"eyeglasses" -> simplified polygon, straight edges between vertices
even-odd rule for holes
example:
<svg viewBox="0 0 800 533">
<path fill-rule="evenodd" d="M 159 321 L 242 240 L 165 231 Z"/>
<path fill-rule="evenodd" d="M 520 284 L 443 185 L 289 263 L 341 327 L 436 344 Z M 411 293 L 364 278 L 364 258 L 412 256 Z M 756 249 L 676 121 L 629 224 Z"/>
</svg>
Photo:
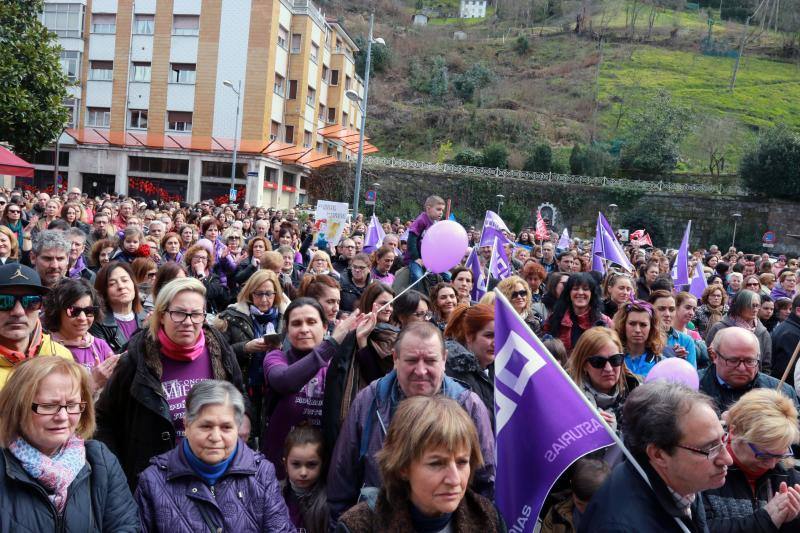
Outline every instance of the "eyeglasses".
<svg viewBox="0 0 800 533">
<path fill-rule="evenodd" d="M 759 287 L 760 285 L 760 283 L 758 282 L 753 282 L 745 284 L 747 285 L 745 286 L 749 287 Z"/>
<path fill-rule="evenodd" d="M 17 301 L 20 303 L 24 310 L 28 311 L 40 309 L 42 304 L 42 296 L 36 295 L 28 295 L 24 296 L 16 295 L 6 295 L 0 294 L 0 311 L 11 311 L 15 306 Z"/>
<path fill-rule="evenodd" d="M 77 403 L 70 403 L 65 405 L 55 404 L 41 404 L 33 403 L 31 404 L 33 412 L 42 415 L 56 415 L 61 409 L 65 409 L 67 414 L 78 414 L 83 413 L 87 405 L 87 402 L 79 402 Z"/>
<path fill-rule="evenodd" d="M 252 294 L 253 297 L 258 299 L 265 298 L 270 298 L 274 297 L 276 293 L 273 291 L 254 291 Z"/>
<path fill-rule="evenodd" d="M 523 298 L 527 297 L 527 291 L 523 290 L 519 291 L 515 291 L 510 294 L 510 299 Z"/>
<path fill-rule="evenodd" d="M 625 356 L 621 353 L 617 353 L 619 354 L 614 354 L 608 357 L 597 355 L 592 356 L 588 357 L 586 361 L 595 369 L 604 369 L 608 362 L 613 368 L 619 367 L 623 364 Z"/>
<path fill-rule="evenodd" d="M 362 271 L 367 269 L 368 268 L 367 266 L 351 265 L 351 270 L 358 271 Z"/>
<path fill-rule="evenodd" d="M 193 324 L 200 324 L 204 322 L 205 318 L 205 313 L 201 312 L 188 312 L 173 310 L 168 310 L 168 313 L 172 321 L 179 324 L 185 322 L 188 317 Z"/>
<path fill-rule="evenodd" d="M 416 312 L 412 315 L 418 319 L 430 320 L 433 316 L 431 312 L 427 311 L 428 312 Z"/>
<path fill-rule="evenodd" d="M 79 307 L 74 305 L 66 307 L 66 313 L 68 317 L 74 318 L 78 317 L 82 312 L 88 317 L 94 317 L 99 311 L 99 306 L 95 306 Z"/>
<path fill-rule="evenodd" d="M 779 459 L 777 460 L 793 457 L 793 452 L 790 447 L 785 453 L 781 454 L 774 454 L 762 451 L 753 444 L 748 442 L 747 444 L 753 452 L 756 459 L 761 460 L 770 460 Z"/>
<path fill-rule="evenodd" d="M 722 438 L 720 443 L 711 447 L 706 450 L 701 449 L 679 444 L 676 444 L 676 447 L 684 449 L 705 456 L 709 461 L 713 461 L 717 459 L 727 443 L 729 438 L 727 432 Z"/>
<path fill-rule="evenodd" d="M 7 212 L 9 214 L 20 214 L 21 212 L 20 210 L 14 209 L 8 209 Z"/>
<path fill-rule="evenodd" d="M 716 355 L 722 360 L 723 360 L 728 368 L 736 368 L 740 365 L 744 365 L 747 369 L 748 368 L 752 369 L 757 367 L 759 362 L 758 358 L 739 358 L 727 357 L 721 354 Z"/>
</svg>

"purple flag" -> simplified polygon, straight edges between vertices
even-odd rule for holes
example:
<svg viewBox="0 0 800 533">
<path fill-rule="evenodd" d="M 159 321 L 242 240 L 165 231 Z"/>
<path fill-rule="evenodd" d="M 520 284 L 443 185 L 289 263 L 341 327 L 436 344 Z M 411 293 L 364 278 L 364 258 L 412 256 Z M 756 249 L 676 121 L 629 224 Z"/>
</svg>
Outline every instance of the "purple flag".
<svg viewBox="0 0 800 533">
<path fill-rule="evenodd" d="M 365 253 L 371 253 L 381 247 L 385 237 L 385 233 L 379 220 L 376 215 L 372 214 L 368 228 L 363 249 Z"/>
<path fill-rule="evenodd" d="M 483 271 L 478 254 L 478 247 L 474 247 L 465 263 L 465 267 L 469 269 L 472 273 L 473 279 L 473 288 L 471 294 L 471 296 L 474 301 L 478 301 L 485 295 L 487 287 L 487 279 Z"/>
<path fill-rule="evenodd" d="M 600 213 L 596 224 L 596 233 L 592 250 L 592 270 L 600 273 L 601 274 L 605 274 L 605 267 L 602 258 L 604 254 L 602 247 L 602 236 L 600 220 Z"/>
<path fill-rule="evenodd" d="M 595 410 L 499 291 L 495 291 L 495 344 L 497 348 L 495 360 L 495 394 L 497 466 L 495 487 L 496 502 L 510 530 L 521 533 L 531 533 L 536 525 L 538 514 L 548 493 L 557 479 L 577 459 L 589 453 L 615 443 Z"/>
<path fill-rule="evenodd" d="M 513 246 L 516 244 L 508 239 L 502 231 L 492 227 L 484 227 L 483 232 L 482 230 L 479 246 L 492 246 L 496 238 L 501 244 L 510 244 Z"/>
<path fill-rule="evenodd" d="M 689 238 L 691 229 L 691 220 L 689 220 L 675 261 L 675 270 L 673 276 L 676 287 L 690 284 L 688 261 Z"/>
<path fill-rule="evenodd" d="M 499 281 L 513 275 L 512 267 L 504 248 L 499 239 L 495 239 L 494 241 L 489 268 L 489 274 Z"/>
<path fill-rule="evenodd" d="M 618 264 L 626 270 L 630 272 L 634 271 L 633 267 L 613 233 L 609 231 L 609 224 L 599 212 L 596 230 L 596 235 L 593 250 L 593 257 L 598 255 L 602 258 Z M 594 266 L 597 262 L 593 259 L 593 270 L 595 270 Z"/>
<path fill-rule="evenodd" d="M 486 211 L 485 218 L 479 243 L 479 246 L 492 246 L 496 236 L 502 243 L 507 242 L 513 244 L 505 235 L 502 231 L 510 232 L 507 226 L 501 218 L 497 214 L 492 211 Z"/>
<path fill-rule="evenodd" d="M 564 249 L 565 250 L 569 248 L 571 243 L 569 235 L 567 228 L 564 228 L 561 235 L 556 248 Z"/>
<path fill-rule="evenodd" d="M 708 285 L 702 266 L 702 262 L 698 261 L 696 266 L 694 279 L 692 278 L 689 289 L 690 293 L 698 298 L 698 301 L 702 296 L 704 291 Z"/>
</svg>

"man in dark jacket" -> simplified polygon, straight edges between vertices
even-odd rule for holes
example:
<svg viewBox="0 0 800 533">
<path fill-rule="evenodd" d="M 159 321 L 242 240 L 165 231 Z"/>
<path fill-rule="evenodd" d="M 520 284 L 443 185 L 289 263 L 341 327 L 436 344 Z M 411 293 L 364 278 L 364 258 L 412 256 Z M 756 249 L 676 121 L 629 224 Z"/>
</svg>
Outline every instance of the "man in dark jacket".
<svg viewBox="0 0 800 533">
<path fill-rule="evenodd" d="M 779 381 L 771 376 L 758 371 L 760 347 L 757 337 L 751 331 L 738 327 L 729 327 L 720 330 L 714 338 L 710 349 L 715 355 L 715 363 L 700 374 L 700 390 L 713 398 L 721 412 L 725 411 L 742 396 L 752 388 L 777 388 Z M 800 410 L 795 389 L 784 383 L 781 389 L 784 394 L 793 400 Z"/>
<path fill-rule="evenodd" d="M 354 256 L 350 263 L 350 267 L 342 273 L 341 282 L 340 301 L 340 310 L 349 314 L 354 311 L 361 296 L 366 288 L 371 282 L 371 277 L 369 271 L 370 260 L 368 255 L 360 253 Z"/>
<path fill-rule="evenodd" d="M 800 341 L 800 295 L 797 295 L 792 302 L 792 306 L 791 313 L 785 321 L 777 325 L 771 334 L 772 348 L 772 368 L 771 372 L 772 376 L 780 379 L 787 367 L 796 347 Z M 786 377 L 786 383 L 794 388 L 795 385 L 794 376 L 796 365 L 796 360 Z"/>
<path fill-rule="evenodd" d="M 638 386 L 629 396 L 624 406 L 623 433 L 625 443 L 647 476 L 650 487 L 629 461 L 619 464 L 593 498 L 580 522 L 578 532 L 664 532 L 678 531 L 707 532 L 706 517 L 700 491 L 720 487 L 725 483 L 727 468 L 733 461 L 725 447 L 723 430 L 711 399 L 682 385 L 658 381 Z"/>
</svg>

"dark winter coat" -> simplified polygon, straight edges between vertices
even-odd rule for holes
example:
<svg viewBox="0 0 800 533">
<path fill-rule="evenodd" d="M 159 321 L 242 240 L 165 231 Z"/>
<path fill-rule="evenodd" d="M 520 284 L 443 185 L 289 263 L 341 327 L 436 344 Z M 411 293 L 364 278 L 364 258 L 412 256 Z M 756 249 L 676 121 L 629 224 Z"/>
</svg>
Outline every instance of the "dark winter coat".
<svg viewBox="0 0 800 533">
<path fill-rule="evenodd" d="M 363 287 L 357 287 L 352 280 L 350 268 L 349 268 L 342 273 L 340 284 L 341 282 L 340 299 L 341 297 L 340 310 L 348 313 L 354 311 L 361 296 L 366 288 L 371 282 L 369 275 Z"/>
<path fill-rule="evenodd" d="M 111 378 L 102 392 L 96 405 L 97 439 L 105 443 L 119 459 L 131 489 L 135 489 L 138 474 L 148 466 L 150 458 L 173 449 L 176 444 L 176 432 L 160 379 L 163 371 L 159 342 L 150 338 L 148 331 L 141 331 L 132 337 L 126 353 L 122 355 Z M 244 394 L 242 374 L 235 355 L 221 334 L 213 328 L 204 324 L 203 329 L 211 362 L 213 378 L 230 382 Z"/>
<path fill-rule="evenodd" d="M 230 300 L 230 293 L 227 286 L 221 279 L 217 273 L 212 271 L 209 276 L 208 274 L 200 280 L 206 290 L 206 312 L 215 314 L 226 308 Z"/>
<path fill-rule="evenodd" d="M 758 533 L 800 531 L 800 518 L 784 524 L 780 529 L 776 528 L 764 507 L 774 494 L 774 489 L 783 481 L 792 486 L 800 482 L 800 472 L 792 468 L 786 469 L 779 462 L 776 467 L 757 479 L 755 495 L 743 471 L 735 465 L 729 466 L 725 482 L 721 488 L 707 490 L 702 492 L 709 530 L 713 533 Z"/>
<path fill-rule="evenodd" d="M 181 446 L 151 459 L 149 467 L 142 473 L 135 495 L 144 532 L 193 533 L 197 532 L 220 531 L 241 533 L 272 532 L 295 533 L 275 473 L 274 466 L 261 454 L 250 449 L 240 439 L 236 453 L 227 470 L 212 488 L 205 484 L 187 462 Z"/>
<path fill-rule="evenodd" d="M 760 370 L 766 374 L 770 374 L 772 366 L 772 343 L 770 334 L 757 318 L 755 321 L 756 325 L 754 333 L 758 340 L 760 349 Z M 705 339 L 707 345 L 711 346 L 714 338 L 719 331 L 726 328 L 736 326 L 736 322 L 734 318 L 727 314 L 726 316 L 709 328 L 706 334 Z"/>
<path fill-rule="evenodd" d="M 776 378 L 780 379 L 788 365 L 795 348 L 800 340 L 800 318 L 796 314 L 792 313 L 785 321 L 776 326 L 771 334 L 772 350 L 772 366 L 771 375 Z M 795 383 L 794 378 L 796 363 L 787 375 L 786 383 L 794 387 Z"/>
<path fill-rule="evenodd" d="M 244 304 L 235 303 L 230 305 L 216 317 L 226 322 L 226 327 L 220 329 L 236 355 L 240 367 L 242 371 L 243 375 L 247 375 L 250 364 L 255 354 L 245 352 L 244 347 L 247 342 L 255 339 L 255 326 L 248 306 Z M 282 331 L 281 314 L 278 314 L 278 326 L 276 329 L 276 334 Z M 262 368 L 259 363 L 258 369 Z"/>
<path fill-rule="evenodd" d="M 461 344 L 454 340 L 447 340 L 446 345 L 447 353 L 446 374 L 464 384 L 481 399 L 488 411 L 492 427 L 495 428 L 494 389 L 494 365 L 489 365 L 486 372 L 481 368 L 475 356 Z"/>
<path fill-rule="evenodd" d="M 101 321 L 95 320 L 89 330 L 91 334 L 106 341 L 116 355 L 126 350 L 129 340 L 125 339 L 122 329 L 118 325 L 111 311 L 106 308 Z M 140 329 L 147 316 L 145 312 L 141 310 L 136 316 L 137 325 Z"/>
<path fill-rule="evenodd" d="M 755 388 L 761 388 L 776 389 L 778 385 L 779 380 L 760 372 L 757 373 L 755 379 L 744 387 L 737 389 L 722 386 L 717 379 L 716 365 L 712 365 L 700 373 L 700 391 L 710 396 L 715 402 L 719 411 L 724 412 L 728 410 L 732 404 L 739 400 L 744 394 Z M 784 383 L 780 391 L 794 401 L 796 409 L 800 410 L 800 405 L 794 388 Z"/>
<path fill-rule="evenodd" d="M 706 516 L 702 499 L 699 495 L 691 506 L 691 518 L 684 515 L 676 505 L 663 480 L 650 465 L 646 458 L 638 460 L 651 482 L 651 490 L 630 463 L 626 461 L 616 466 L 612 472 L 592 498 L 578 527 L 580 533 L 682 532 L 675 519 L 681 520 L 688 530 L 694 533 L 707 533 Z"/>
<path fill-rule="evenodd" d="M 44 532 L 86 533 L 93 532 L 139 532 L 140 526 L 136 506 L 117 458 L 101 442 L 90 440 L 85 442 L 86 463 L 68 489 L 68 495 L 65 509 L 62 515 L 58 516 L 55 508 L 41 485 L 27 474 L 15 457 L 5 448 L 0 453 L 0 531 L 12 533 Z"/>
</svg>

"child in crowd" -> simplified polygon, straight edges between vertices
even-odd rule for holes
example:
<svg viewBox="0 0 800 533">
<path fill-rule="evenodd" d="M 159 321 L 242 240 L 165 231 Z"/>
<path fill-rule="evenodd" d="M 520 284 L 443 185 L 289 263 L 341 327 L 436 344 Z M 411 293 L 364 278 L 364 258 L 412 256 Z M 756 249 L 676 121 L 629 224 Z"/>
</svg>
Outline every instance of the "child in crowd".
<svg viewBox="0 0 800 533">
<path fill-rule="evenodd" d="M 604 482 L 611 470 L 608 464 L 602 460 L 588 457 L 582 457 L 573 465 L 570 477 L 570 490 L 566 494 L 566 498 L 552 506 L 542 522 L 541 533 L 572 533 L 578 531 L 580 520 L 591 498 Z"/>
<path fill-rule="evenodd" d="M 424 269 L 421 257 L 422 240 L 426 231 L 435 223 L 441 219 L 444 213 L 445 203 L 441 197 L 433 195 L 427 198 L 424 205 L 424 210 L 414 221 L 408 229 L 408 235 L 407 248 L 404 255 L 404 260 L 409 268 L 409 282 L 412 284 L 424 275 Z"/>
<path fill-rule="evenodd" d="M 283 459 L 288 481 L 283 490 L 283 494 L 293 523 L 299 531 L 310 533 L 322 533 L 328 531 L 328 513 L 327 498 L 323 474 L 323 439 L 319 429 L 306 424 L 301 424 L 290 431 L 285 442 Z"/>
<path fill-rule="evenodd" d="M 110 261 L 122 261 L 128 263 L 132 263 L 137 257 L 145 257 L 149 255 L 149 247 L 145 246 L 143 251 L 140 246 L 144 238 L 142 231 L 136 227 L 128 227 L 124 230 L 119 247 Z"/>
</svg>

